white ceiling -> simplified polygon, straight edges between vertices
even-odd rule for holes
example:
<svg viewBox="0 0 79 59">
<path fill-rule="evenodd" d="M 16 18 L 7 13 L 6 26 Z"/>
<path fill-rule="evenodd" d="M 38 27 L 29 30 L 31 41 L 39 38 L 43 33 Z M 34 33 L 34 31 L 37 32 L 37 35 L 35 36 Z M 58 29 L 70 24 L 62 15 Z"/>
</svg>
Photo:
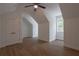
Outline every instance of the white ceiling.
<svg viewBox="0 0 79 59">
<path fill-rule="evenodd" d="M 75 17 L 73 16 L 78 17 L 79 17 L 79 3 L 68 3 L 70 4 L 67 3 L 65 4 L 60 4 L 60 5 L 64 18 L 67 17 L 65 18 Z"/>
<path fill-rule="evenodd" d="M 20 6 L 24 8 L 25 5 L 30 5 L 27 3 L 22 4 L 24 3 L 21 4 L 20 2 L 20 4 L 10 3 L 0 3 L 0 14 L 6 13 L 9 12 L 15 11 L 17 6 Z M 46 7 L 45 11 L 51 11 L 49 12 L 54 11 L 55 11 L 58 12 L 56 11 L 60 12 L 58 4 L 54 3 L 46 3 L 42 4 L 44 3 L 40 4 L 43 5 Z"/>
<path fill-rule="evenodd" d="M 10 3 L 0 3 L 0 14 L 7 13 L 5 12 L 10 12 L 16 10 L 16 5 L 18 4 Z"/>
</svg>

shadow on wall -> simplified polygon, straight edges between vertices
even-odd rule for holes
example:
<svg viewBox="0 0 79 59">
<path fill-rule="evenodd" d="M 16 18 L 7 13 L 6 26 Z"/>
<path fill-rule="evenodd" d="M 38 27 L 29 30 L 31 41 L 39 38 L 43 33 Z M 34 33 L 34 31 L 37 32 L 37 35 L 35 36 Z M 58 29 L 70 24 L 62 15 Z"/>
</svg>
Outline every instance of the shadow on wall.
<svg viewBox="0 0 79 59">
<path fill-rule="evenodd" d="M 25 37 L 34 37 L 32 38 L 38 37 L 38 25 L 34 19 L 29 15 L 24 14 L 22 18 L 24 19 L 21 21 L 21 26 L 22 24 L 21 28 L 22 26 L 22 35 L 23 39 Z"/>
<path fill-rule="evenodd" d="M 44 10 L 44 13 L 47 18 L 49 22 L 49 38 L 50 40 L 49 41 L 53 41 L 56 40 L 56 16 L 62 15 L 61 10 L 58 3 L 55 3 L 55 4 L 47 4 L 46 6 L 49 6 Z M 60 35 L 58 34 L 58 35 Z M 51 8 L 51 9 L 50 8 Z M 60 37 L 60 36 L 59 37 Z"/>
<path fill-rule="evenodd" d="M 21 26 L 22 38 L 27 37 L 32 37 L 32 25 L 27 19 L 23 18 L 22 18 L 21 22 Z"/>
</svg>

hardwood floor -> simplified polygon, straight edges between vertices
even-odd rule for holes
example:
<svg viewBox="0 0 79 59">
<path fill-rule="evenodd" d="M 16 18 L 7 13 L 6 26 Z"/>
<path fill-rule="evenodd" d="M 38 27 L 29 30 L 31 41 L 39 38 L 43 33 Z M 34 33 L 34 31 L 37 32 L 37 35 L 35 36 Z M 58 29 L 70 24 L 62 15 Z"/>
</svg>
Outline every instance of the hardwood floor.
<svg viewBox="0 0 79 59">
<path fill-rule="evenodd" d="M 58 44 L 59 45 L 55 44 L 59 41 L 55 41 L 50 43 L 36 40 L 37 39 L 28 38 L 24 38 L 24 39 L 23 43 L 12 45 L 2 48 L 0 48 L 0 55 L 3 56 L 79 56 L 79 51 L 74 50 L 69 48 L 67 48 L 63 46 Z M 61 43 L 61 42 L 60 41 L 60 43 Z"/>
</svg>

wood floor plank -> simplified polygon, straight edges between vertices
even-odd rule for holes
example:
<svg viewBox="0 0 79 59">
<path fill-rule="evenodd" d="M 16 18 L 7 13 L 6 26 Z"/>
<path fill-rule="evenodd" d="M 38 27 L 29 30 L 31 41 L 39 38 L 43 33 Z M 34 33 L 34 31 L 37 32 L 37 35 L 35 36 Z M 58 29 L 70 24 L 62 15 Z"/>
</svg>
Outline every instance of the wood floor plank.
<svg viewBox="0 0 79 59">
<path fill-rule="evenodd" d="M 20 43 L 12 45 L 6 47 L 0 48 L 0 56 L 79 56 L 79 51 L 74 50 L 63 46 L 62 43 L 62 41 L 58 41 L 58 40 L 53 42 L 47 43 L 49 42 L 43 42 L 35 39 L 29 38 L 24 38 L 23 43 Z"/>
</svg>

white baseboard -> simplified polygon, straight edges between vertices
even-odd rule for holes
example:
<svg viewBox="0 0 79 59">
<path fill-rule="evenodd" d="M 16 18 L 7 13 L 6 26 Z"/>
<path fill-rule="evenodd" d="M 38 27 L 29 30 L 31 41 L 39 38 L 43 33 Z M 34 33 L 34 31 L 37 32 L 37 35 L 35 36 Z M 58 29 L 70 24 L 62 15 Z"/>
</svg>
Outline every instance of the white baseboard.
<svg viewBox="0 0 79 59">
<path fill-rule="evenodd" d="M 44 39 L 40 39 L 38 40 L 49 42 L 48 38 L 47 40 L 45 39 Z"/>
<path fill-rule="evenodd" d="M 5 47 L 9 45 L 12 45 L 18 43 L 22 43 L 22 40 L 11 40 L 13 41 L 8 41 L 0 42 L 0 48 Z"/>
<path fill-rule="evenodd" d="M 79 51 L 79 47 L 73 46 L 66 44 L 64 44 L 64 46 L 72 49 L 77 50 Z"/>
</svg>

